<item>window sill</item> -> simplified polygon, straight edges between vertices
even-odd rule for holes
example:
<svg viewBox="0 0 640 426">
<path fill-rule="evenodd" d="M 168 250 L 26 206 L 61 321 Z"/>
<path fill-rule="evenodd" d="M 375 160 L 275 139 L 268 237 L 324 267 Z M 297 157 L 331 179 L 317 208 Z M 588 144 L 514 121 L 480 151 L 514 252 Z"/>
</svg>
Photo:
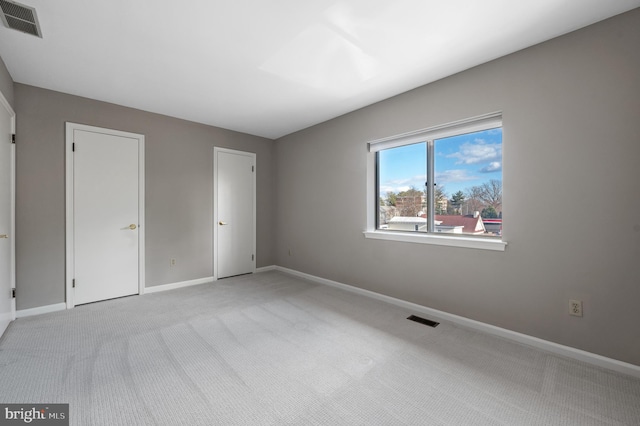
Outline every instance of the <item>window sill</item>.
<svg viewBox="0 0 640 426">
<path fill-rule="evenodd" d="M 423 244 L 427 244 L 487 250 L 500 251 L 505 251 L 507 243 L 503 241 L 498 240 L 464 237 L 454 237 L 438 235 L 421 234 L 417 235 L 413 233 L 386 231 L 364 231 L 365 238 L 385 240 Z"/>
</svg>

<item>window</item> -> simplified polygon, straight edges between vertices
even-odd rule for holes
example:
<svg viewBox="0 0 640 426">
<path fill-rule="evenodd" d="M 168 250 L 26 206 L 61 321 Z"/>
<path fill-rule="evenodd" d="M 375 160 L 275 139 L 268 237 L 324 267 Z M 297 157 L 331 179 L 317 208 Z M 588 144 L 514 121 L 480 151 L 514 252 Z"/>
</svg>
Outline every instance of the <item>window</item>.
<svg viewBox="0 0 640 426">
<path fill-rule="evenodd" d="M 505 244 L 502 240 L 502 115 L 497 113 L 371 142 L 369 147 L 374 159 L 375 222 L 364 234 L 368 237 L 502 250 Z"/>
</svg>

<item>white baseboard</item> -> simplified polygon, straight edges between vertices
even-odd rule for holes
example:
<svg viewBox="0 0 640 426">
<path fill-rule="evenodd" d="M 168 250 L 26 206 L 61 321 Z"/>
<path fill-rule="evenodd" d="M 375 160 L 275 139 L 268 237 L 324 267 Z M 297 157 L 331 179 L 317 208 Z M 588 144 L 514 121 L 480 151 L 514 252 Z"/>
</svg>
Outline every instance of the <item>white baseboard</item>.
<svg viewBox="0 0 640 426">
<path fill-rule="evenodd" d="M 16 318 L 20 318 L 37 315 L 60 311 L 65 310 L 66 308 L 66 303 L 59 303 L 57 304 L 47 305 L 34 308 L 18 310 L 16 312 Z"/>
<path fill-rule="evenodd" d="M 445 321 L 500 337 L 537 348 L 552 353 L 632 376 L 640 378 L 640 366 L 617 360 L 531 336 L 441 311 L 367 290 L 279 266 L 275 266 L 267 270 L 275 270 L 309 280 L 317 283 L 334 287 L 382 301 Z"/>
<path fill-rule="evenodd" d="M 203 278 L 185 281 L 154 286 L 149 287 L 145 287 L 144 292 L 146 294 L 164 291 L 185 287 L 207 283 L 214 281 L 213 277 L 206 277 Z"/>
<path fill-rule="evenodd" d="M 255 273 L 260 273 L 270 271 L 277 270 L 277 267 L 274 265 L 270 265 L 268 266 L 256 268 Z"/>
<path fill-rule="evenodd" d="M 144 288 L 144 294 L 159 292 L 190 286 L 207 283 L 213 281 L 213 277 L 207 277 L 203 278 L 155 286 Z M 66 303 L 58 303 L 34 308 L 19 310 L 16 311 L 16 318 L 20 318 L 25 317 L 43 314 L 59 311 L 67 309 Z"/>
</svg>

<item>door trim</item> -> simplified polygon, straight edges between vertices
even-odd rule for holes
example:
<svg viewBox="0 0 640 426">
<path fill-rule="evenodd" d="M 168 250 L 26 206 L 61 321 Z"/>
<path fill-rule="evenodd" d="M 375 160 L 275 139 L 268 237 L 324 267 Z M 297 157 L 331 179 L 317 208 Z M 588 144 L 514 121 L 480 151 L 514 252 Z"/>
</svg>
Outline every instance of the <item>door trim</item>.
<svg viewBox="0 0 640 426">
<path fill-rule="evenodd" d="M 74 247 L 74 199 L 73 184 L 74 180 L 73 153 L 72 149 L 74 130 L 80 130 L 130 138 L 138 140 L 138 182 L 139 186 L 138 197 L 138 213 L 139 217 L 138 238 L 138 285 L 139 295 L 144 294 L 145 282 L 145 198 L 144 135 L 69 122 L 66 122 L 65 149 L 65 173 L 66 209 L 66 269 L 65 273 L 66 295 L 65 303 L 68 310 L 75 306 L 72 288 L 73 271 L 75 270 Z"/>
<path fill-rule="evenodd" d="M 10 226 L 9 230 L 10 242 L 10 285 L 12 289 L 16 289 L 16 247 L 15 220 L 16 216 L 15 212 L 16 202 L 16 145 L 12 144 L 10 151 Z M 10 125 L 11 133 L 15 135 L 16 131 L 15 123 L 16 121 L 16 114 L 2 92 L 0 92 L 0 104 L 6 109 L 10 116 Z M 12 298 L 11 303 L 11 320 L 16 320 L 16 298 Z"/>
<path fill-rule="evenodd" d="M 253 159 L 253 163 L 257 164 L 256 159 L 256 154 L 249 152 L 217 147 L 213 147 L 213 189 L 212 193 L 213 203 L 213 242 L 212 246 L 213 268 L 213 281 L 217 281 L 218 277 L 218 263 L 217 259 L 218 247 L 218 226 L 216 226 L 219 220 L 218 213 L 217 188 L 217 171 L 218 153 L 222 152 L 226 153 L 249 156 Z M 253 210 L 252 214 L 253 226 L 253 234 L 252 249 L 256 256 L 257 261 L 256 242 L 257 224 L 257 215 L 256 196 L 257 190 L 256 185 L 257 165 L 253 177 L 253 191 L 252 198 Z M 254 262 L 252 273 L 255 272 L 255 266 L 257 262 Z"/>
</svg>

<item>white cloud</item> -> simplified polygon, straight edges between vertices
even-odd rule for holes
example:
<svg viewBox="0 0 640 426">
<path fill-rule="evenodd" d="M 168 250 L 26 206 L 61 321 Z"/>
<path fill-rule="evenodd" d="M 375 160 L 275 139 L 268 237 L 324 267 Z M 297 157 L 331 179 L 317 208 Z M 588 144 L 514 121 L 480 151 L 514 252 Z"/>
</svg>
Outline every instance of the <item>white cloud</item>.
<svg viewBox="0 0 640 426">
<path fill-rule="evenodd" d="M 405 185 L 409 184 L 412 180 L 407 178 L 403 179 L 395 179 L 387 181 L 386 184 L 394 186 L 398 186 Z"/>
<path fill-rule="evenodd" d="M 479 164 L 500 161 L 502 157 L 502 145 L 499 143 L 487 143 L 481 139 L 477 139 L 472 143 L 465 143 L 460 146 L 460 150 L 458 152 L 448 155 L 447 158 L 456 158 L 456 164 L 466 164 L 464 165 Z"/>
<path fill-rule="evenodd" d="M 408 190 L 412 188 L 419 190 L 423 190 L 426 179 L 426 176 L 422 175 L 418 175 L 410 178 L 396 179 L 392 179 L 385 182 L 381 182 L 380 187 L 380 193 L 384 195 L 388 192 L 400 192 Z"/>
<path fill-rule="evenodd" d="M 473 180 L 477 179 L 477 177 L 468 175 L 468 170 L 462 169 L 453 169 L 451 170 L 446 170 L 441 172 L 437 172 L 435 176 L 437 184 L 441 186 L 447 183 L 461 182 Z"/>
<path fill-rule="evenodd" d="M 480 169 L 479 172 L 484 173 L 489 173 L 493 172 L 500 171 L 502 170 L 502 166 L 501 162 L 495 161 L 497 162 L 492 162 L 488 165 Z"/>
</svg>

